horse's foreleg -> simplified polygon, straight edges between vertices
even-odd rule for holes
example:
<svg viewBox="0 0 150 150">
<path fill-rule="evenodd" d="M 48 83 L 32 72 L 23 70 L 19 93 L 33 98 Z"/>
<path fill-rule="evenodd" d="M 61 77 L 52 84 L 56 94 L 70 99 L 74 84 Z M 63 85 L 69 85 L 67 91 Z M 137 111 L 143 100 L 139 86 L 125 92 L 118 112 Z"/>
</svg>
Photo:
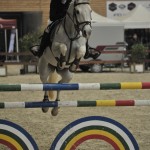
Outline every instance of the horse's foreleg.
<svg viewBox="0 0 150 150">
<path fill-rule="evenodd" d="M 78 50 L 76 54 L 76 56 L 73 62 L 69 68 L 69 69 L 71 72 L 75 72 L 77 69 L 79 65 L 79 63 L 81 59 L 85 54 L 86 50 L 86 47 L 85 46 L 81 46 Z"/>
<path fill-rule="evenodd" d="M 51 111 L 52 116 L 57 116 L 59 108 L 60 107 L 53 107 L 53 109 Z M 56 97 L 57 96 L 55 101 L 57 102 L 61 100 L 59 98 L 60 92 L 58 89 L 57 93 Z"/>
<path fill-rule="evenodd" d="M 61 44 L 59 45 L 60 55 L 60 59 L 58 63 L 58 67 L 61 69 L 63 69 L 65 67 L 66 63 L 66 58 L 67 46 L 65 44 Z"/>
<path fill-rule="evenodd" d="M 46 91 L 45 90 L 44 99 L 43 97 L 43 102 L 48 102 L 49 100 L 48 96 L 48 92 Z M 48 113 L 49 108 L 50 107 L 42 107 L 42 112 L 46 113 L 47 111 Z"/>
<path fill-rule="evenodd" d="M 48 64 L 44 58 L 41 58 L 44 56 L 42 56 L 39 61 L 38 68 L 39 66 L 39 71 L 40 79 L 42 82 L 43 83 L 47 83 L 47 81 L 49 74 L 50 70 L 49 72 Z M 45 91 L 44 94 L 43 102 L 45 102 L 49 101 L 48 95 L 48 91 Z M 49 108 L 44 108 L 46 107 L 42 108 L 42 110 L 45 114 L 47 112 Z"/>
<path fill-rule="evenodd" d="M 75 59 L 69 68 L 69 69 L 71 72 L 75 72 L 77 69 L 79 65 L 79 63 L 81 59 L 82 58 L 75 58 Z"/>
<path fill-rule="evenodd" d="M 57 73 L 61 76 L 61 80 L 57 83 L 61 83 L 59 84 L 64 83 L 68 83 L 72 80 L 73 76 L 73 73 L 69 71 L 70 70 L 66 68 L 62 70 L 57 70 Z M 57 95 L 56 99 L 59 100 L 60 95 L 60 91 L 58 89 L 57 94 Z"/>
</svg>

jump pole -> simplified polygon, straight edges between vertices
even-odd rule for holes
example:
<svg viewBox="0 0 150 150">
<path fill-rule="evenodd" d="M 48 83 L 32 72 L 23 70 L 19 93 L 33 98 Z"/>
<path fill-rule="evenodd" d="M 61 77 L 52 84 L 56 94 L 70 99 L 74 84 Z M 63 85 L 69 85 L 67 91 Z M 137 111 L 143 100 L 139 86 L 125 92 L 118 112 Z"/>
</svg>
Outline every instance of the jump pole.
<svg viewBox="0 0 150 150">
<path fill-rule="evenodd" d="M 150 82 L 123 82 L 119 83 L 74 83 L 68 84 L 70 83 L 56 84 L 57 83 L 51 84 L 0 84 L 0 92 L 9 91 L 47 91 L 54 90 L 52 91 L 61 90 L 108 90 L 131 89 L 150 89 Z"/>
<path fill-rule="evenodd" d="M 0 102 L 0 109 L 15 108 L 33 108 L 50 107 L 97 107 L 114 106 L 150 106 L 150 100 L 95 100 L 91 101 L 57 101 L 41 102 Z"/>
</svg>

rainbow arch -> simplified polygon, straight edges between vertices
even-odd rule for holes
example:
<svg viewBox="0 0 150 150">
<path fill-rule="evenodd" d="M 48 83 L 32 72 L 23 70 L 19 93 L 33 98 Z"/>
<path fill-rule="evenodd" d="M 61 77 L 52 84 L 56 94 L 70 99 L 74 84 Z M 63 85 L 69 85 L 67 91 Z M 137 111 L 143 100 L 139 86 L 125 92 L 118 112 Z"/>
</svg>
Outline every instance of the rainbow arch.
<svg viewBox="0 0 150 150">
<path fill-rule="evenodd" d="M 137 143 L 135 139 L 128 129 L 126 128 L 118 122 L 109 118 L 98 116 L 89 116 L 91 117 L 87 117 L 79 119 L 73 122 L 68 125 L 63 129 L 61 131 L 57 136 L 53 142 L 51 146 L 50 150 L 75 150 L 79 145 L 85 141 L 92 139 L 96 139 L 103 140 L 110 144 L 115 150 L 139 150 L 138 144 Z"/>
<path fill-rule="evenodd" d="M 13 150 L 38 150 L 38 149 L 37 145 L 31 136 L 28 132 L 18 125 L 12 122 L 5 120 L 0 119 L 0 144 L 4 145 L 10 149 Z"/>
</svg>

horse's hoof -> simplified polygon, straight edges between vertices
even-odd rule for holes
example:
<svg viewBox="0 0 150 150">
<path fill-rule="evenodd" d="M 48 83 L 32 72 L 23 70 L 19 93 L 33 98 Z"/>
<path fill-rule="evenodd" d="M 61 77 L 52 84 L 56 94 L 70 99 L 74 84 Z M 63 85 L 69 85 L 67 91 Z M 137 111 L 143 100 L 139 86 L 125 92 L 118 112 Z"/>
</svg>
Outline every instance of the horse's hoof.
<svg viewBox="0 0 150 150">
<path fill-rule="evenodd" d="M 59 108 L 61 107 L 54 107 L 51 111 L 52 116 L 57 116 L 57 115 L 59 111 Z M 55 101 L 57 102 L 61 100 L 57 99 Z"/>
<path fill-rule="evenodd" d="M 59 108 L 60 107 L 54 107 L 51 111 L 52 116 L 57 116 L 59 111 L 58 112 Z"/>
<path fill-rule="evenodd" d="M 42 112 L 44 113 L 48 112 L 49 108 L 50 107 L 42 107 Z M 48 102 L 49 101 L 48 97 L 45 98 L 44 96 L 43 102 Z"/>
<path fill-rule="evenodd" d="M 75 72 L 77 70 L 77 66 L 73 64 L 73 65 L 70 66 L 69 69 L 70 72 Z"/>
</svg>

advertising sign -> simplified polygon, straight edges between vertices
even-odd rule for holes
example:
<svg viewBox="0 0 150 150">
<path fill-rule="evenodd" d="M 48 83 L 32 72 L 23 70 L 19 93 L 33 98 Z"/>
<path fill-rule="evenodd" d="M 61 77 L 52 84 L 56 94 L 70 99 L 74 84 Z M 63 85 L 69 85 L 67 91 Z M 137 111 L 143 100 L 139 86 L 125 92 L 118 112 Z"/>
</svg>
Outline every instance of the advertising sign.
<svg viewBox="0 0 150 150">
<path fill-rule="evenodd" d="M 150 1 L 142 1 L 144 0 L 138 1 L 116 1 L 108 0 L 107 3 L 107 9 L 106 7 L 107 13 L 107 17 L 115 19 L 115 17 L 123 16 L 130 12 L 131 11 L 139 5 L 141 5 L 148 9 L 150 12 Z"/>
</svg>

